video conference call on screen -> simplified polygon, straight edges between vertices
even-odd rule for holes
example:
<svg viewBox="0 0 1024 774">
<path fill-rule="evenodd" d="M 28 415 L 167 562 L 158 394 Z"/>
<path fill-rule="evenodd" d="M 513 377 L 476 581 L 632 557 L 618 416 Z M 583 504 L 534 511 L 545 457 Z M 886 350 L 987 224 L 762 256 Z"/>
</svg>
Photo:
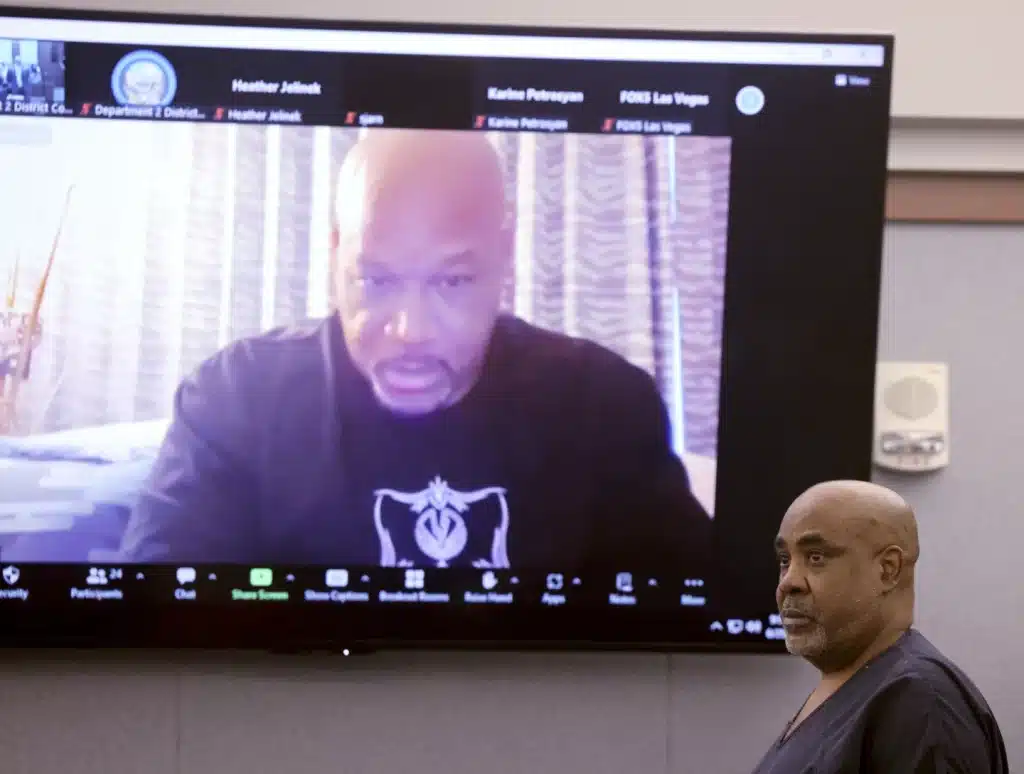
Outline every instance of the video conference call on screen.
<svg viewBox="0 0 1024 774">
<path fill-rule="evenodd" d="M 531 620 L 661 621 L 661 641 L 774 645 L 783 634 L 773 611 L 773 537 L 786 503 L 807 485 L 826 478 L 863 478 L 867 472 L 890 75 L 886 41 L 698 38 L 680 40 L 501 31 L 306 29 L 99 15 L 72 20 L 25 12 L 0 16 L 0 160 L 10 185 L 0 187 L 0 617 L 117 610 L 289 608 L 297 616 L 486 608 Z"/>
</svg>

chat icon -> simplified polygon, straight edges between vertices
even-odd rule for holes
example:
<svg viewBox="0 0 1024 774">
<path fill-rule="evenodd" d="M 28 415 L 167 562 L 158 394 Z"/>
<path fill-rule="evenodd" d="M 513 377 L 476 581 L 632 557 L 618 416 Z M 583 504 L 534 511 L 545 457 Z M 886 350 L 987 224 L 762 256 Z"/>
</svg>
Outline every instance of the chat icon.
<svg viewBox="0 0 1024 774">
<path fill-rule="evenodd" d="M 185 585 L 194 582 L 198 576 L 195 568 L 189 567 L 181 567 L 177 569 L 176 578 L 180 585 Z"/>
</svg>

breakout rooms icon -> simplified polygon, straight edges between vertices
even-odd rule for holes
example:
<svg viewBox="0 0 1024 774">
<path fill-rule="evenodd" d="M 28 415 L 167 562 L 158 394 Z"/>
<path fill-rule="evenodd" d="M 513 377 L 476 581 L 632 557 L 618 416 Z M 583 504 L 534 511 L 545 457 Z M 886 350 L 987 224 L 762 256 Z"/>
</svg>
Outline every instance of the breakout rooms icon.
<svg viewBox="0 0 1024 774">
<path fill-rule="evenodd" d="M 405 588 L 412 590 L 423 589 L 425 585 L 425 571 L 422 569 L 407 569 L 405 572 Z"/>
</svg>

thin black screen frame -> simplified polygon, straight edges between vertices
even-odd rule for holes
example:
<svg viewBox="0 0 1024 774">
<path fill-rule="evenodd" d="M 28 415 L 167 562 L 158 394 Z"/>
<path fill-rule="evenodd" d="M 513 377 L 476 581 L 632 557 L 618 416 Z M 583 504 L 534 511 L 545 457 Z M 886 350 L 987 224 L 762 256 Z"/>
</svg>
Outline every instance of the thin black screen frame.
<svg viewBox="0 0 1024 774">
<path fill-rule="evenodd" d="M 33 607 L 18 611 L 5 605 L 0 644 L 21 647 L 79 645 L 125 648 L 249 648 L 290 651 L 428 647 L 491 649 L 612 649 L 714 652 L 781 652 L 781 642 L 710 639 L 703 618 L 698 626 L 661 611 L 623 611 L 611 609 L 498 611 L 462 608 L 336 608 L 328 611 L 306 605 L 287 606 L 83 605 L 74 609 Z M 765 510 L 777 518 L 785 504 L 781 491 L 796 495 L 795 479 L 810 485 L 823 476 L 867 479 L 870 475 L 870 440 L 884 208 L 885 175 L 879 172 L 864 187 L 865 226 L 877 235 L 877 250 L 871 265 L 857 267 L 856 305 L 848 299 L 844 308 L 857 310 L 850 324 L 860 331 L 839 344 L 844 351 L 825 356 L 814 367 L 833 373 L 825 380 L 845 404 L 839 409 L 817 406 L 800 418 L 801 432 L 810 439 L 819 437 L 807 430 L 831 410 L 844 413 L 829 455 L 811 447 L 797 463 L 803 473 L 762 497 Z M 621 39 L 793 42 L 881 45 L 885 52 L 885 66 L 873 70 L 884 82 L 886 112 L 890 111 L 893 45 L 891 36 L 867 34 L 807 34 L 412 23 L 104 11 L 0 6 L 0 15 L 44 19 L 265 28 Z M 737 384 L 743 384 L 744 356 L 734 325 L 750 325 L 749 310 L 738 309 L 734 300 L 752 292 L 732 268 L 734 207 L 730 207 L 730 265 L 727 275 L 720 445 L 741 444 L 758 430 L 731 428 L 748 420 L 758 424 L 769 401 L 753 402 L 742 410 L 731 409 Z M 744 539 L 718 539 L 718 556 L 756 554 L 755 569 L 738 573 L 727 567 L 718 584 L 731 590 L 718 607 L 745 608 L 748 617 L 762 616 L 770 608 L 774 571 L 766 530 L 755 530 Z M 745 491 L 737 504 L 722 508 L 749 517 L 757 494 Z M 887 150 L 888 130 L 869 139 L 875 156 Z M 783 456 L 767 465 L 794 464 Z M 855 373 L 855 380 L 844 383 L 841 375 Z M 806 314 L 803 323 L 812 328 L 816 322 Z M 739 393 L 754 392 L 754 386 L 743 386 Z M 732 182 L 735 193 L 737 180 L 734 163 Z"/>
</svg>

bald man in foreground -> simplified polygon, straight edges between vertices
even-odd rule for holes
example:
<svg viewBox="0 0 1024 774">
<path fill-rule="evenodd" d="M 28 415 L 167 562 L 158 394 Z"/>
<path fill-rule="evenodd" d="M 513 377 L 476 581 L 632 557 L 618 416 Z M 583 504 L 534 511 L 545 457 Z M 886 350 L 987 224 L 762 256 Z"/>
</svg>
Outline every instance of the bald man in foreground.
<svg viewBox="0 0 1024 774">
<path fill-rule="evenodd" d="M 821 672 L 821 681 L 755 770 L 755 774 L 1009 774 L 1004 742 L 990 708 L 972 681 L 913 627 L 914 569 L 920 551 L 914 512 L 895 492 L 870 483 L 837 480 L 813 487 L 796 500 L 785 515 L 775 544 L 781 570 L 777 598 L 789 651 L 804 658 Z"/>
<path fill-rule="evenodd" d="M 651 376 L 595 343 L 546 331 L 500 312 L 502 290 L 512 268 L 512 233 L 499 158 L 485 137 L 477 133 L 381 130 L 367 134 L 347 156 L 338 185 L 333 246 L 335 315 L 300 329 L 279 330 L 234 343 L 204 363 L 178 390 L 170 431 L 123 539 L 124 560 L 144 562 L 219 562 L 408 567 L 535 568 L 699 574 L 708 551 L 710 519 L 690 491 L 686 470 L 672 451 L 665 408 Z"/>
</svg>

